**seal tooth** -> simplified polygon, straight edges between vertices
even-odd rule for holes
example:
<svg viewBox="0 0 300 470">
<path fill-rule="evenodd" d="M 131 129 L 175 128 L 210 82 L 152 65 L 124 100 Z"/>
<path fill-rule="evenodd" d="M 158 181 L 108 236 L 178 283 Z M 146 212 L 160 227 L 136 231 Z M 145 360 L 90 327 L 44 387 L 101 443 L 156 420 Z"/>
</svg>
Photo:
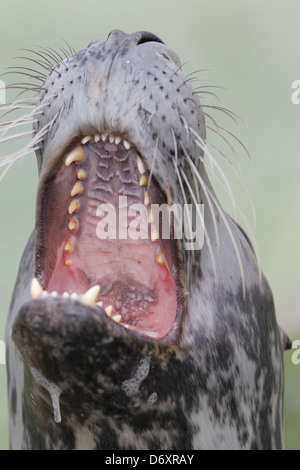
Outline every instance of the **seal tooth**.
<svg viewBox="0 0 300 470">
<path fill-rule="evenodd" d="M 123 143 L 123 144 L 125 148 L 125 149 L 129 150 L 131 147 L 130 143 L 128 141 L 124 140 Z"/>
<path fill-rule="evenodd" d="M 121 319 L 122 319 L 121 315 L 117 314 L 113 316 L 112 315 L 111 319 L 118 323 L 120 323 Z"/>
<path fill-rule="evenodd" d="M 76 182 L 73 187 L 71 191 L 71 195 L 72 197 L 78 194 L 81 194 L 83 191 L 83 187 L 82 183 L 78 182 Z"/>
<path fill-rule="evenodd" d="M 101 137 L 102 141 L 105 142 L 107 140 L 108 136 L 107 134 L 102 134 Z"/>
<path fill-rule="evenodd" d="M 151 209 L 149 209 L 148 211 L 148 215 L 147 219 L 149 225 L 150 224 L 154 222 L 153 214 Z"/>
<path fill-rule="evenodd" d="M 95 143 L 97 143 L 101 140 L 101 136 L 99 135 L 95 135 L 94 138 Z"/>
<path fill-rule="evenodd" d="M 103 307 L 103 301 L 98 301 L 100 302 L 96 302 L 96 305 L 100 307 Z"/>
<path fill-rule="evenodd" d="M 80 180 L 85 180 L 87 176 L 87 174 L 85 170 L 81 169 L 77 172 L 77 178 Z"/>
<path fill-rule="evenodd" d="M 77 219 L 72 218 L 69 222 L 68 227 L 68 229 L 72 231 L 77 230 L 78 230 L 79 226 L 79 223 Z"/>
<path fill-rule="evenodd" d="M 41 294 L 41 298 L 45 298 L 49 296 L 49 293 L 47 291 L 43 291 L 42 296 Z"/>
<path fill-rule="evenodd" d="M 136 158 L 138 169 L 140 174 L 143 175 L 145 172 L 145 168 L 143 163 L 140 157 L 139 156 Z"/>
<path fill-rule="evenodd" d="M 58 292 L 56 291 L 52 291 L 49 295 L 52 297 L 56 298 L 57 296 L 58 298 Z"/>
<path fill-rule="evenodd" d="M 108 317 L 111 317 L 113 307 L 111 306 L 113 305 L 110 305 L 105 308 L 105 312 Z"/>
<path fill-rule="evenodd" d="M 81 296 L 81 301 L 85 304 L 89 306 L 94 306 L 98 295 L 100 290 L 100 286 L 98 285 L 96 285 L 94 286 L 86 291 L 87 292 L 82 295 Z"/>
<path fill-rule="evenodd" d="M 44 290 L 37 279 L 38 278 L 33 278 L 31 282 L 30 289 L 31 298 L 34 299 L 39 297 L 43 294 Z"/>
<path fill-rule="evenodd" d="M 69 166 L 71 163 L 76 161 L 77 162 L 82 161 L 84 157 L 83 147 L 80 145 L 78 146 L 70 152 L 66 158 L 65 163 L 66 166 Z"/>
<path fill-rule="evenodd" d="M 72 260 L 65 260 L 64 264 L 67 266 L 71 266 L 72 264 Z"/>
<path fill-rule="evenodd" d="M 81 142 L 83 145 L 91 141 L 92 140 L 92 136 L 85 136 L 81 141 Z"/>
<path fill-rule="evenodd" d="M 118 145 L 120 145 L 118 144 L 122 141 L 121 137 L 117 136 L 115 139 L 115 144 Z"/>
<path fill-rule="evenodd" d="M 65 252 L 70 254 L 74 251 L 74 247 L 72 243 L 73 242 L 68 241 L 65 243 L 64 250 Z"/>
<path fill-rule="evenodd" d="M 159 265 L 164 266 L 165 264 L 165 262 L 164 257 L 162 253 L 159 253 L 157 256 L 157 261 Z"/>
<path fill-rule="evenodd" d="M 144 205 L 149 205 L 150 203 L 148 191 L 145 191 L 144 196 Z"/>
<path fill-rule="evenodd" d="M 147 185 L 147 177 L 144 175 L 142 175 L 140 179 L 139 184 L 140 186 L 144 186 Z"/>
<path fill-rule="evenodd" d="M 68 292 L 63 292 L 62 297 L 65 298 L 69 298 L 70 296 Z"/>
<path fill-rule="evenodd" d="M 154 242 L 158 240 L 159 238 L 158 232 L 157 232 L 156 228 L 153 228 L 151 234 L 151 240 Z"/>
<path fill-rule="evenodd" d="M 74 300 L 79 300 L 79 295 L 76 293 L 72 293 L 70 296 L 71 299 Z"/>
<path fill-rule="evenodd" d="M 79 207 L 79 203 L 78 200 L 75 199 L 71 201 L 69 206 L 68 208 L 68 212 L 70 215 L 75 212 L 78 211 Z"/>
<path fill-rule="evenodd" d="M 114 143 L 115 141 L 115 137 L 111 135 L 109 137 L 109 141 L 110 143 Z"/>
</svg>

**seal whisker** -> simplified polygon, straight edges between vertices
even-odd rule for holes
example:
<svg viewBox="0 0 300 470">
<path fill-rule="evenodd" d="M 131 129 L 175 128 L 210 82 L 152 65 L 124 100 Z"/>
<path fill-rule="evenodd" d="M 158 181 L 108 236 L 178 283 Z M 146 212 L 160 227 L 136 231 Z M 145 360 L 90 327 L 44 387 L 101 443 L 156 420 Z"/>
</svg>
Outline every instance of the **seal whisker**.
<svg viewBox="0 0 300 470">
<path fill-rule="evenodd" d="M 258 262 L 259 267 L 260 265 L 260 260 L 258 247 L 255 239 L 255 235 L 254 233 L 255 227 L 251 228 L 247 218 L 241 209 L 238 203 L 236 202 L 235 201 L 235 206 L 242 219 L 245 224 L 246 228 L 249 233 L 251 241 L 253 245 L 254 252 Z M 226 188 L 220 177 L 215 173 L 214 172 L 214 176 L 219 182 L 226 192 Z M 199 156 L 199 158 L 204 165 L 210 170 L 211 170 L 211 168 L 207 166 L 207 162 L 203 158 Z"/>
<path fill-rule="evenodd" d="M 195 205 L 197 213 L 201 222 L 203 228 L 207 243 L 211 258 L 214 275 L 214 279 L 216 284 L 218 283 L 217 279 L 217 275 L 215 259 L 212 248 L 210 237 L 205 226 L 204 218 L 199 209 L 195 195 L 193 191 L 185 173 L 181 167 L 180 171 L 188 188 L 190 194 Z"/>
<path fill-rule="evenodd" d="M 197 178 L 204 193 L 206 197 L 208 203 L 212 218 L 215 232 L 217 246 L 219 246 L 219 236 L 215 212 L 213 208 L 211 199 L 207 190 L 207 186 L 205 182 L 201 176 L 193 161 L 181 142 L 180 142 L 184 153 L 188 160 L 190 166 L 192 170 L 192 174 Z"/>
<path fill-rule="evenodd" d="M 188 203 L 184 188 L 178 166 L 174 158 L 172 159 L 176 174 L 177 174 L 178 180 L 183 198 L 184 199 L 184 203 L 187 205 Z M 187 216 L 189 235 L 189 239 L 192 239 L 192 223 L 189 211 L 187 211 Z M 193 262 L 195 257 L 194 252 L 194 251 L 192 251 Z"/>
<path fill-rule="evenodd" d="M 18 70 L 23 71 L 21 70 L 26 70 L 26 72 L 33 72 L 39 76 L 45 79 L 46 81 L 47 75 L 43 73 L 39 70 L 33 69 L 29 67 L 19 66 L 12 66 L 10 67 L 6 67 L 6 69 L 5 70 L 9 71 L 4 73 L 6 73 L 9 74 L 11 69 L 16 71 Z"/>
<path fill-rule="evenodd" d="M 247 196 L 251 209 L 253 221 L 253 228 L 255 231 L 256 223 L 256 215 L 255 210 L 254 203 L 249 190 L 245 181 L 242 175 L 239 170 L 235 167 L 229 158 L 221 151 L 215 146 L 213 144 L 206 140 L 206 144 L 214 149 L 226 162 L 237 176 L 237 177 L 241 183 L 247 195 Z"/>
<path fill-rule="evenodd" d="M 217 129 L 218 131 L 219 129 L 221 130 L 232 137 L 237 143 L 241 145 L 241 146 L 245 152 L 250 161 L 252 162 L 252 158 L 249 152 L 246 147 L 241 140 L 237 138 L 234 134 L 227 129 L 219 125 L 215 122 L 214 123 L 210 123 L 210 125 L 214 125 Z M 210 128 L 209 126 L 208 128 Z"/>
<path fill-rule="evenodd" d="M 25 52 L 29 52 L 36 55 L 37 56 L 42 58 L 45 64 L 46 62 L 49 65 L 50 69 L 52 68 L 54 64 L 48 59 L 46 55 L 45 55 L 41 52 L 30 49 L 22 48 L 24 49 L 20 49 L 20 50 Z M 58 61 L 55 61 L 55 65 L 57 62 Z"/>
<path fill-rule="evenodd" d="M 0 159 L 0 167 L 7 165 L 10 165 L 16 161 L 20 158 L 22 158 L 26 155 L 38 149 L 38 144 L 42 141 L 44 136 L 49 132 L 49 128 L 53 125 L 53 123 L 57 118 L 59 113 L 57 113 L 52 120 L 43 127 L 38 133 L 34 135 L 30 142 L 21 149 L 15 152 L 1 156 Z M 6 173 L 6 169 L 0 176 L 0 181 Z"/>
<path fill-rule="evenodd" d="M 153 159 L 152 159 L 150 171 L 148 179 L 147 189 L 149 192 L 149 187 L 151 183 L 153 172 L 154 171 L 157 154 L 158 146 L 158 135 L 156 138 L 154 150 Z"/>
<path fill-rule="evenodd" d="M 16 59 L 20 59 L 29 61 L 34 63 L 45 69 L 47 71 L 47 75 L 50 72 L 51 68 L 49 65 L 50 64 L 43 61 L 39 61 L 34 59 L 30 57 L 24 56 L 17 56 L 13 58 Z"/>
<path fill-rule="evenodd" d="M 203 104 L 200 106 L 203 108 L 210 108 L 215 109 L 224 113 L 230 117 L 237 125 L 238 123 L 237 119 L 241 121 L 241 118 L 235 113 L 223 107 L 215 105 L 211 105 Z"/>
<path fill-rule="evenodd" d="M 214 165 L 216 166 L 224 181 L 227 188 L 227 191 L 230 196 L 234 213 L 235 216 L 236 214 L 236 208 L 235 210 L 236 202 L 234 196 L 232 192 L 231 187 L 227 178 L 225 174 L 216 160 L 212 155 L 207 146 L 206 141 L 204 141 L 201 137 L 194 129 L 190 128 L 190 130 L 196 137 L 195 142 L 196 146 L 197 144 L 209 158 L 210 159 L 211 167 L 212 172 L 214 173 L 213 167 Z"/>
<path fill-rule="evenodd" d="M 228 139 L 221 134 L 221 132 L 219 132 L 215 129 L 209 125 L 207 123 L 207 129 L 208 129 L 224 141 L 228 146 L 232 152 L 235 158 L 237 164 L 239 168 L 239 171 L 241 171 L 241 166 L 239 157 L 236 151 L 233 146 Z M 227 159 L 231 161 L 228 156 Z M 207 143 L 209 144 L 208 140 Z"/>
</svg>

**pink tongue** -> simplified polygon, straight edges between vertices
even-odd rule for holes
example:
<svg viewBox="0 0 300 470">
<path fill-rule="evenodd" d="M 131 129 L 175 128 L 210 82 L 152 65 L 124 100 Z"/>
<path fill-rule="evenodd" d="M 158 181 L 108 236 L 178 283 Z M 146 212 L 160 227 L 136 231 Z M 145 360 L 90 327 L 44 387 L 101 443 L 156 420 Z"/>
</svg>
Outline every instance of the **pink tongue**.
<svg viewBox="0 0 300 470">
<path fill-rule="evenodd" d="M 177 303 L 175 281 L 166 265 L 158 265 L 156 252 L 159 252 L 159 246 L 149 241 L 138 242 L 130 240 L 114 241 L 113 246 L 111 241 L 97 241 L 92 242 L 89 248 L 84 244 L 84 254 L 80 253 L 80 242 L 71 256 L 65 253 L 63 243 L 59 249 L 56 265 L 53 271 L 47 287 L 48 292 L 57 291 L 60 296 L 64 292 L 81 294 L 91 287 L 96 284 L 100 284 L 100 293 L 96 301 L 103 301 L 103 309 L 112 304 L 113 309 L 112 316 L 121 315 L 121 323 L 145 333 L 154 338 L 159 338 L 165 336 L 171 328 L 175 320 Z M 69 267 L 65 265 L 66 258 L 73 260 Z"/>
</svg>

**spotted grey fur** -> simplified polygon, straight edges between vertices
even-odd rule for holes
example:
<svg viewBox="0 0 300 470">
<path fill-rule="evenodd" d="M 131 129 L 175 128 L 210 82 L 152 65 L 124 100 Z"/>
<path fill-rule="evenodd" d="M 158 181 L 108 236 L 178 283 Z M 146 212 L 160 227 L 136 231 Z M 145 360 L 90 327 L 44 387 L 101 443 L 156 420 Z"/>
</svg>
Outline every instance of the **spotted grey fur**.
<svg viewBox="0 0 300 470">
<path fill-rule="evenodd" d="M 241 230 L 217 205 L 213 204 L 214 217 L 207 204 L 207 195 L 199 184 L 200 196 L 205 208 L 205 224 L 212 251 L 206 242 L 200 251 L 192 253 L 181 248 L 186 292 L 186 312 L 180 328 L 180 340 L 176 344 L 164 345 L 129 334 L 124 328 L 109 321 L 93 309 L 61 298 L 30 301 L 29 286 L 34 273 L 34 233 L 30 239 L 22 259 L 7 325 L 7 352 L 11 448 L 18 449 L 279 449 L 284 446 L 283 415 L 283 384 L 282 347 L 270 288 L 264 277 L 260 278 L 259 268 L 251 246 Z M 190 83 L 182 73 L 177 56 L 155 36 L 148 33 L 127 34 L 114 30 L 105 41 L 95 40 L 84 50 L 58 64 L 47 78 L 40 92 L 40 104 L 45 103 L 34 130 L 36 134 L 51 122 L 37 153 L 41 182 L 45 179 L 44 167 L 62 155 L 74 136 L 105 132 L 121 135 L 134 144 L 150 169 L 155 155 L 154 173 L 158 183 L 164 188 L 168 177 L 172 200 L 184 204 L 174 163 L 184 170 L 191 185 L 196 185 L 185 152 L 192 157 L 206 187 L 212 189 L 203 165 L 196 157 L 201 154 L 194 137 L 205 140 L 204 113 Z M 55 422 L 52 411 L 60 405 L 61 422 Z M 242 275 L 232 237 L 237 245 L 243 270 Z M 219 238 L 218 244 L 214 221 L 217 226 Z"/>
</svg>

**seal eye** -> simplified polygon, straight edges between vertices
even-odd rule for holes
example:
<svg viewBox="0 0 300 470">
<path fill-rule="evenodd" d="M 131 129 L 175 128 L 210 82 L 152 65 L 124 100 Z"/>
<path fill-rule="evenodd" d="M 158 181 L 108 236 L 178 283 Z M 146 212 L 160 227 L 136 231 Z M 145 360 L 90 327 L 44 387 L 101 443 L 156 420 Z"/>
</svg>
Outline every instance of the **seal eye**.
<svg viewBox="0 0 300 470">
<path fill-rule="evenodd" d="M 149 42 L 155 42 L 163 44 L 165 43 L 157 36 L 152 33 L 144 31 L 143 32 L 139 32 L 140 38 L 137 43 L 137 45 L 140 45 Z"/>
</svg>

